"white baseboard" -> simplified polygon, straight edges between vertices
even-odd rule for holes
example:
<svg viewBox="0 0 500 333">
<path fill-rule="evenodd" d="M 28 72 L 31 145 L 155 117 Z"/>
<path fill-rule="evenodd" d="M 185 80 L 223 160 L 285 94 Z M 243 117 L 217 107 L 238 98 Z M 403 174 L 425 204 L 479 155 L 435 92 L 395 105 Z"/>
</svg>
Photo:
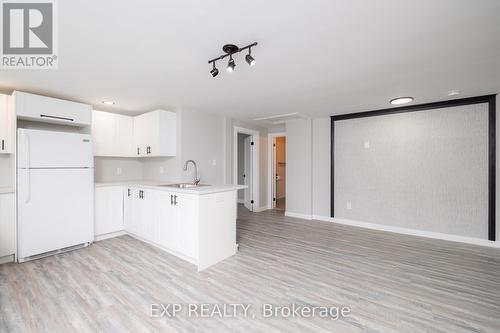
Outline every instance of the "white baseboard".
<svg viewBox="0 0 500 333">
<path fill-rule="evenodd" d="M 372 223 L 327 217 L 323 216 L 313 215 L 312 219 L 323 221 L 358 227 L 375 230 L 390 232 L 409 235 L 444 240 L 463 243 L 496 248 L 500 248 L 500 242 L 492 241 L 469 237 L 453 235 L 441 233 L 425 231 L 407 228 L 383 225 Z"/>
<path fill-rule="evenodd" d="M 299 218 L 301 219 L 312 220 L 313 217 L 310 215 L 285 211 L 285 213 L 284 215 L 288 217 Z"/>
<path fill-rule="evenodd" d="M 237 199 L 237 203 L 242 204 L 246 203 L 245 202 L 245 200 L 243 199 Z"/>
<path fill-rule="evenodd" d="M 0 258 L 0 264 L 2 264 L 14 262 L 14 255 L 9 255 L 1 257 Z"/>
<path fill-rule="evenodd" d="M 96 236 L 95 237 L 94 241 L 99 241 L 111 238 L 120 236 L 125 235 L 128 233 L 126 232 L 122 230 L 122 231 L 113 232 Z"/>
<path fill-rule="evenodd" d="M 269 209 L 269 207 L 268 206 L 264 206 L 262 207 L 254 207 L 253 212 L 257 212 L 256 213 L 264 211 Z"/>
</svg>

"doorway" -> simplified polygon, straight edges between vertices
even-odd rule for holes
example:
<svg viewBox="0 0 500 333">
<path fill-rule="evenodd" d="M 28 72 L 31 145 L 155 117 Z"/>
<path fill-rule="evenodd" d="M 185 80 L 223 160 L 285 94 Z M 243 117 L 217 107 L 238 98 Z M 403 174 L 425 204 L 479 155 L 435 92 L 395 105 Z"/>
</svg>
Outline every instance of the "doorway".
<svg viewBox="0 0 500 333">
<path fill-rule="evenodd" d="M 244 185 L 248 186 L 246 189 L 238 190 L 238 202 L 242 204 L 251 211 L 253 210 L 251 187 L 253 174 L 252 171 L 252 159 L 251 148 L 252 136 L 244 133 L 238 133 L 238 148 L 237 155 L 238 153 L 237 167 L 238 185 Z"/>
<path fill-rule="evenodd" d="M 269 134 L 270 152 L 270 164 L 269 169 L 270 189 L 270 200 L 269 205 L 271 208 L 284 211 L 286 207 L 286 135 L 283 133 Z"/>
<path fill-rule="evenodd" d="M 259 211 L 256 205 L 258 201 L 258 183 L 259 175 L 258 171 L 259 137 L 259 131 L 236 127 L 234 129 L 234 167 L 233 171 L 234 179 L 234 184 L 243 185 L 248 186 L 244 189 L 238 190 L 237 197 L 238 203 L 244 205 L 245 208 L 252 212 Z"/>
</svg>

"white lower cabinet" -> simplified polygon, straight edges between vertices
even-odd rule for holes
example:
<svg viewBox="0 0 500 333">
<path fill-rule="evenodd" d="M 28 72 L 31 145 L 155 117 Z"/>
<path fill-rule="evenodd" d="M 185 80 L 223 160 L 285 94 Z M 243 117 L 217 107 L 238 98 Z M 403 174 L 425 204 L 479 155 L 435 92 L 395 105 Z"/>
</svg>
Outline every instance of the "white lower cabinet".
<svg viewBox="0 0 500 333">
<path fill-rule="evenodd" d="M 157 190 L 134 188 L 125 188 L 124 207 L 124 212 L 125 230 L 130 233 L 148 241 L 192 259 L 196 260 L 198 256 L 198 235 L 197 231 L 198 221 L 197 196 Z"/>
<path fill-rule="evenodd" d="M 16 208 L 15 201 L 15 193 L 7 193 L 5 194 L 0 194 L 0 258 L 6 256 L 15 254 L 16 240 L 15 242 L 16 234 L 16 229 L 15 212 Z"/>
<path fill-rule="evenodd" d="M 123 199 L 124 201 L 123 192 L 123 187 L 119 186 L 110 186 L 108 187 L 97 187 L 95 190 L 95 235 L 98 236 L 114 232 L 122 231 L 124 228 Z"/>
<path fill-rule="evenodd" d="M 198 225 L 199 221 L 198 214 L 199 214 L 198 203 L 199 198 L 191 195 L 177 195 L 176 206 L 178 210 L 178 224 L 179 252 L 189 257 L 198 258 Z"/>
</svg>

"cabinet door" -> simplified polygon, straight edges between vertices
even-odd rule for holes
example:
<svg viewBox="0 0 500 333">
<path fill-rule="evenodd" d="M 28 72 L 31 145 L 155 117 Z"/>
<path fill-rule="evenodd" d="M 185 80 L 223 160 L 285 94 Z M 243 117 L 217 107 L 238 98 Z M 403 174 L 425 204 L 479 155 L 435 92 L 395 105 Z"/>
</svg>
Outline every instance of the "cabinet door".
<svg viewBox="0 0 500 333">
<path fill-rule="evenodd" d="M 148 119 L 147 114 L 145 114 L 134 117 L 133 125 L 134 129 L 133 133 L 134 133 L 133 137 L 134 143 L 134 156 L 146 156 L 147 152 L 146 145 L 147 138 L 146 137 L 149 130 L 148 125 Z"/>
<path fill-rule="evenodd" d="M 174 205 L 174 197 L 175 193 L 167 192 L 161 192 L 159 196 L 159 239 L 158 241 L 160 245 L 175 251 L 179 251 L 179 206 Z"/>
<path fill-rule="evenodd" d="M 142 237 L 149 241 L 157 243 L 158 241 L 158 203 L 159 191 L 151 190 L 143 190 L 143 196 L 140 200 L 139 207 L 140 205 L 140 221 L 142 228 Z"/>
<path fill-rule="evenodd" d="M 15 213 L 15 193 L 9 193 L 7 194 L 0 194 L 0 257 L 11 255 L 15 253 L 15 232 L 16 228 Z"/>
<path fill-rule="evenodd" d="M 113 147 L 115 156 L 119 156 L 128 157 L 134 155 L 133 126 L 133 117 L 115 114 L 114 117 L 115 126 L 114 137 L 114 142 Z"/>
<path fill-rule="evenodd" d="M 99 187 L 95 189 L 95 236 L 123 230 L 123 187 L 114 186 L 112 187 Z"/>
<path fill-rule="evenodd" d="M 92 116 L 93 117 L 92 124 L 92 128 L 93 152 L 94 156 L 113 156 L 113 146 L 114 142 L 115 130 L 114 116 L 112 113 L 97 111 L 93 111 Z"/>
<path fill-rule="evenodd" d="M 15 118 L 11 109 L 9 109 L 9 96 L 7 95 L 0 94 L 0 154 L 8 154 L 13 152 L 13 146 L 14 142 L 13 138 L 13 134 L 15 131 Z"/>
<path fill-rule="evenodd" d="M 181 194 L 177 194 L 177 206 L 179 211 L 178 215 L 179 227 L 179 251 L 184 254 L 192 258 L 198 259 L 198 200 L 196 196 Z"/>
<path fill-rule="evenodd" d="M 125 188 L 124 193 L 124 226 L 126 231 L 134 234 L 139 235 L 140 230 L 139 225 L 138 206 L 139 200 L 139 189 L 135 188 Z"/>
</svg>

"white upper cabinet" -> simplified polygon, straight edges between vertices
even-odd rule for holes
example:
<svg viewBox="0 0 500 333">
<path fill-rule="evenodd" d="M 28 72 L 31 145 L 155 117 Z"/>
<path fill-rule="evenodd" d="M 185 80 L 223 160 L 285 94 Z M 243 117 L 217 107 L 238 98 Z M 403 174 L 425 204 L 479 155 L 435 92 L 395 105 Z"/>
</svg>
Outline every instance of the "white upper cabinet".
<svg viewBox="0 0 500 333">
<path fill-rule="evenodd" d="M 96 111 L 92 111 L 92 127 L 93 149 L 94 156 L 127 157 L 134 156 L 134 147 L 133 130 L 134 122 L 133 117 L 106 112 Z"/>
<path fill-rule="evenodd" d="M 171 156 L 176 156 L 176 114 L 173 112 L 157 110 L 134 117 L 99 111 L 93 111 L 92 130 L 92 134 L 94 146 L 94 156 L 129 157 L 133 156 L 138 157 Z"/>
<path fill-rule="evenodd" d="M 12 109 L 11 104 L 11 97 L 7 95 L 0 94 L 0 154 L 8 154 L 12 153 L 14 149 L 14 145 L 15 122 L 15 116 Z"/>
<path fill-rule="evenodd" d="M 13 95 L 15 99 L 15 109 L 18 118 L 27 120 L 82 127 L 83 126 L 87 126 L 91 124 L 91 106 L 86 104 L 37 95 L 16 91 L 15 91 Z"/>
<path fill-rule="evenodd" d="M 166 156 L 176 156 L 176 114 L 173 112 L 157 110 L 134 117 L 134 146 L 136 156 L 143 157 Z"/>
</svg>

